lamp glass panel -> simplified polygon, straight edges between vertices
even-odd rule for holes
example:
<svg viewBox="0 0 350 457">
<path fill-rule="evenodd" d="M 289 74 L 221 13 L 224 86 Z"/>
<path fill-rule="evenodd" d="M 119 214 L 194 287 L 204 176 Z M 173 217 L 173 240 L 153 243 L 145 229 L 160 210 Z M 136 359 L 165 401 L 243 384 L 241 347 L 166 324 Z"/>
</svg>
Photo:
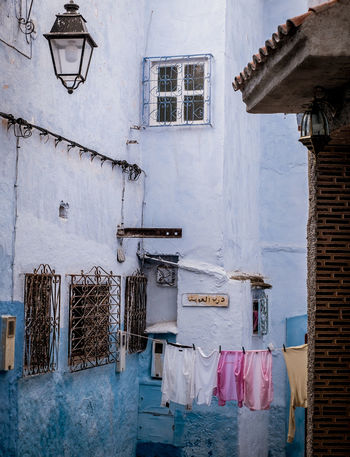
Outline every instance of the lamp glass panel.
<svg viewBox="0 0 350 457">
<path fill-rule="evenodd" d="M 87 74 L 91 57 L 93 51 L 93 47 L 90 45 L 89 41 L 85 39 L 85 42 L 84 53 L 82 57 L 82 62 L 81 75 L 85 81 Z"/>
<path fill-rule="evenodd" d="M 74 79 L 79 74 L 81 58 L 81 55 L 83 47 L 84 38 L 55 38 L 51 40 L 51 47 L 56 69 L 57 76 L 68 75 L 72 75 L 67 80 Z"/>
<path fill-rule="evenodd" d="M 316 136 L 321 135 L 326 135 L 325 125 L 325 121 L 323 113 L 321 111 L 317 111 L 312 113 L 312 135 Z"/>
<path fill-rule="evenodd" d="M 306 112 L 303 116 L 302 120 L 301 131 L 301 136 L 303 137 L 310 136 L 311 132 L 310 131 L 310 120 L 311 116 L 310 112 Z"/>
</svg>

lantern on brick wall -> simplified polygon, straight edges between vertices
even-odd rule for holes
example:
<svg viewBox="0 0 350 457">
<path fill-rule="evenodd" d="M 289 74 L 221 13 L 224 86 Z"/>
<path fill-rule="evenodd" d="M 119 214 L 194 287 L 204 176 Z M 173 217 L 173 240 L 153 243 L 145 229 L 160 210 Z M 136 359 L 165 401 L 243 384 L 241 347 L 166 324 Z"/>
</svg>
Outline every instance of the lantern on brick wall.
<svg viewBox="0 0 350 457">
<path fill-rule="evenodd" d="M 310 150 L 314 152 L 319 151 L 330 141 L 328 120 L 326 115 L 320 107 L 318 103 L 314 102 L 311 108 L 305 112 L 302 118 L 301 125 L 301 135 L 299 141 Z"/>
<path fill-rule="evenodd" d="M 69 3 L 65 5 L 66 12 L 62 14 L 57 14 L 55 22 L 50 33 L 44 34 L 44 36 L 49 42 L 50 49 L 55 73 L 57 77 L 67 89 L 70 94 L 81 84 L 85 82 L 90 64 L 93 48 L 97 46 L 89 33 L 88 33 L 85 20 L 78 11 L 79 7 L 73 0 Z"/>
</svg>

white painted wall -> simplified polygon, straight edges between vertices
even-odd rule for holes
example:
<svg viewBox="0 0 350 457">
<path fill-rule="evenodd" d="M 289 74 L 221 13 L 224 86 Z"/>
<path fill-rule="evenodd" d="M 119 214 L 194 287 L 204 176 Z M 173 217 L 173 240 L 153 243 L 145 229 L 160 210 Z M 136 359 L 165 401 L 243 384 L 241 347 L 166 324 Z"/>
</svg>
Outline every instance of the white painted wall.
<svg viewBox="0 0 350 457">
<path fill-rule="evenodd" d="M 7 72 L 1 72 L 2 110 L 59 133 L 111 157 L 124 159 L 141 164 L 141 154 L 138 145 L 126 146 L 126 140 L 138 134 L 129 127 L 139 123 L 141 64 L 144 48 L 144 13 L 142 0 L 133 5 L 126 1 L 118 2 L 118 8 L 92 1 L 88 9 L 82 5 L 82 13 L 88 21 L 88 30 L 98 44 L 93 56 L 87 82 L 70 96 L 54 75 L 47 41 L 42 35 L 50 30 L 55 18 L 54 13 L 64 9 L 61 1 L 50 2 L 50 8 L 33 8 L 37 37 L 33 44 L 33 60 L 28 60 L 4 45 L 0 46 L 0 57 L 6 63 Z M 48 263 L 62 275 L 88 269 L 95 264 L 118 273 L 132 272 L 138 266 L 135 254 L 137 245 L 137 240 L 126 240 L 125 246 L 127 262 L 119 265 L 116 260 L 116 226 L 121 222 L 121 197 L 123 182 L 121 170 L 117 167 L 113 170 L 106 164 L 101 168 L 98 159 L 91 163 L 87 156 L 80 159 L 77 149 L 66 152 L 66 147 L 60 144 L 55 148 L 52 138 L 46 145 L 35 132 L 30 139 L 20 141 L 18 168 L 18 204 L 17 237 L 15 263 L 15 299 L 23 301 L 23 274 L 43 262 Z M 10 299 L 9 259 L 12 249 L 11 231 L 14 211 L 12 199 L 2 199 L 3 210 L 0 222 L 11 230 L 3 230 L 1 246 L 6 267 L 1 299 Z M 143 194 L 143 177 L 137 183 L 126 180 L 125 203 L 125 225 L 140 226 Z M 2 169 L 5 194 L 12 192 L 16 157 L 15 142 L 12 131 L 6 133 L 6 125 L 1 125 L 1 142 L 6 164 Z M 69 218 L 65 222 L 57 216 L 60 200 L 70 203 Z"/>
<path fill-rule="evenodd" d="M 213 79 L 213 126 L 148 129 L 143 133 L 143 146 L 150 176 L 158 174 L 157 188 L 147 187 L 146 225 L 180 227 L 184 228 L 182 240 L 146 241 L 145 250 L 157 253 L 179 253 L 183 267 L 196 267 L 196 273 L 180 268 L 178 286 L 178 341 L 185 344 L 195 343 L 209 350 L 221 345 L 227 349 L 239 348 L 242 344 L 249 348 L 264 348 L 271 342 L 280 348 L 285 339 L 285 318 L 291 315 L 304 314 L 306 310 L 305 229 L 307 197 L 306 157 L 297 142 L 298 134 L 294 117 L 248 115 L 239 95 L 233 92 L 231 82 L 264 43 L 286 19 L 303 13 L 306 8 L 306 0 L 296 2 L 256 1 L 248 2 L 211 2 L 191 3 L 191 9 L 183 2 L 170 3 L 154 1 L 149 4 L 151 9 L 147 43 L 147 55 L 173 55 L 211 52 L 214 56 Z M 274 353 L 275 410 L 256 414 L 245 409 L 240 411 L 239 420 L 240 457 L 255 455 L 258 448 L 260 456 L 266 456 L 269 448 L 280 457 L 284 452 L 285 367 L 280 353 Z M 229 281 L 225 272 L 237 269 L 248 272 L 259 272 L 267 276 L 274 289 L 269 291 L 270 305 L 270 333 L 264 338 L 252 336 L 251 319 L 251 301 L 249 284 Z M 182 307 L 182 295 L 190 292 L 229 293 L 230 305 L 228 309 L 207 309 Z M 272 433 L 277 423 L 279 428 L 278 437 Z M 221 269 L 221 274 L 212 275 L 210 271 Z M 248 431 L 255 430 L 254 439 Z"/>
</svg>

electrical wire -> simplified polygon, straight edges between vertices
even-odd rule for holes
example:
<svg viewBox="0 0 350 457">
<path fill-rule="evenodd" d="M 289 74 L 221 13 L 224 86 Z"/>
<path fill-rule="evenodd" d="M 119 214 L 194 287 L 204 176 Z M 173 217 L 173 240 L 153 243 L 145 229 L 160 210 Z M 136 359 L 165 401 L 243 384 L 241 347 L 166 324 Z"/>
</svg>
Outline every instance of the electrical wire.
<svg viewBox="0 0 350 457">
<path fill-rule="evenodd" d="M 166 340 L 158 338 L 154 338 L 125 331 L 121 330 L 119 330 L 120 333 L 126 335 L 133 336 L 146 339 L 152 341 L 160 342 L 164 342 Z M 271 352 L 276 351 L 286 351 L 284 350 L 289 348 L 286 346 L 284 347 L 278 348 L 272 347 L 265 349 L 244 349 L 244 352 L 260 352 L 270 350 Z M 238 347 L 240 348 L 234 349 L 228 349 L 231 351 L 235 350 L 238 351 L 243 350 L 243 346 Z M 189 345 L 185 345 L 192 348 L 193 344 Z"/>
<path fill-rule="evenodd" d="M 23 52 L 13 45 L 10 44 L 4 40 L 5 39 L 0 38 L 0 42 L 1 42 L 12 49 L 16 51 L 20 54 L 26 58 L 30 60 L 32 59 L 32 42 L 30 42 L 30 55 L 28 55 Z"/>
<path fill-rule="evenodd" d="M 14 201 L 13 224 L 12 247 L 12 261 L 11 265 L 12 273 L 11 296 L 11 301 L 14 302 L 14 296 L 15 274 L 15 268 L 16 246 L 17 228 L 18 210 L 17 212 L 18 206 L 18 180 L 19 158 L 19 151 L 20 147 L 19 142 L 20 138 L 16 138 L 16 155 L 15 168 L 14 191 Z"/>
</svg>

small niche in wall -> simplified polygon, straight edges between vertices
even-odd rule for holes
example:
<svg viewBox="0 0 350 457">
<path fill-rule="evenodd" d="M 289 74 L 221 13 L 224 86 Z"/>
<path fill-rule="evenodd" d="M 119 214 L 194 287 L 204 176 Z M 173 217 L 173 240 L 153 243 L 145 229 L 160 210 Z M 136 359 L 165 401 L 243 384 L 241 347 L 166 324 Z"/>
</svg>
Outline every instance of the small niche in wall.
<svg viewBox="0 0 350 457">
<path fill-rule="evenodd" d="M 59 216 L 60 218 L 65 220 L 69 218 L 68 217 L 69 204 L 62 201 L 61 200 L 59 207 Z"/>
</svg>

